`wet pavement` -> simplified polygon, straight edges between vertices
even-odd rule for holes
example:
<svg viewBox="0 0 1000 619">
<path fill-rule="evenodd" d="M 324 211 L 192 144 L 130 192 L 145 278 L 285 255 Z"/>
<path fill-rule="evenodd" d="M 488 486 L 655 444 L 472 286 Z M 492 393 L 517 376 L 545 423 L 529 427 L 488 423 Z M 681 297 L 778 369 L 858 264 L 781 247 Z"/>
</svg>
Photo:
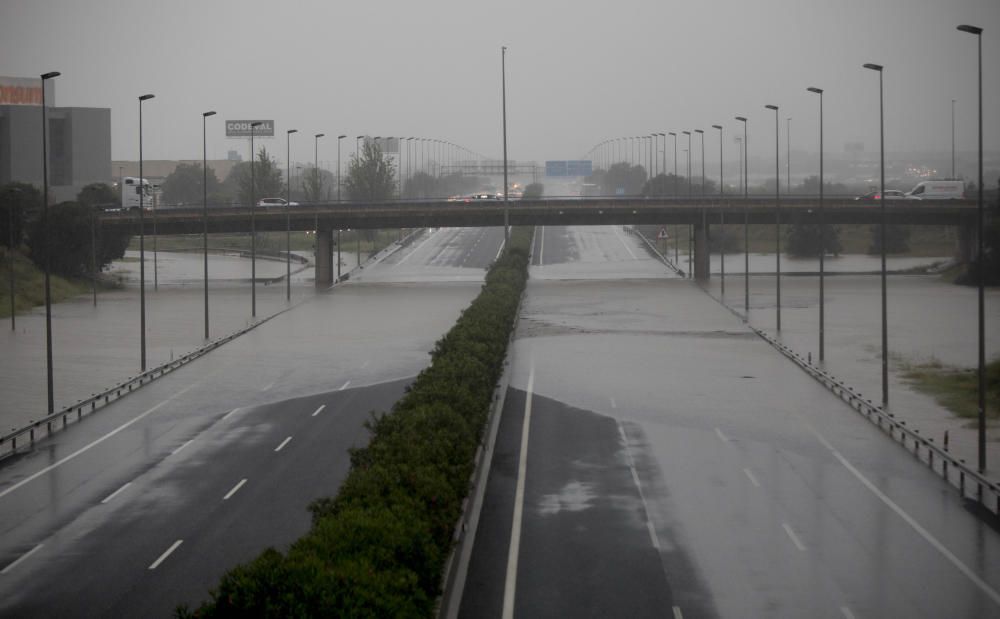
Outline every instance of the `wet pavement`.
<svg viewBox="0 0 1000 619">
<path fill-rule="evenodd" d="M 622 230 L 547 228 L 543 255 L 536 233 L 535 260 L 512 354 L 512 379 L 501 422 L 460 614 L 469 617 L 514 616 L 835 617 L 983 617 L 1000 615 L 1000 530 L 997 520 L 967 508 L 958 492 L 748 329 L 743 321 L 692 283 L 662 274 L 658 278 L 605 276 L 635 263 L 637 275 L 647 266 L 622 249 Z M 845 345 L 830 344 L 827 355 L 847 357 Z M 603 257 L 607 264 L 591 269 L 578 263 Z M 755 305 L 766 318 L 766 300 L 758 297 Z"/>
</svg>

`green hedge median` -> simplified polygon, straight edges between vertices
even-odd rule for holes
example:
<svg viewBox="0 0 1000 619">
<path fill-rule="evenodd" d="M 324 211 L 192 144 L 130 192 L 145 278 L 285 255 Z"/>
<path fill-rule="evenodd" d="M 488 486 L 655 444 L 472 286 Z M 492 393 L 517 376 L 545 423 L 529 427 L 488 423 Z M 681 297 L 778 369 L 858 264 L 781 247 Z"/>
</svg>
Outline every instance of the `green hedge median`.
<svg viewBox="0 0 1000 619">
<path fill-rule="evenodd" d="M 208 601 L 193 611 L 179 607 L 177 617 L 432 617 L 445 566 L 473 468 L 475 453 L 484 430 L 495 386 L 501 377 L 507 345 L 527 276 L 532 228 L 514 228 L 507 250 L 488 271 L 482 291 L 431 352 L 432 361 L 388 414 L 376 415 L 368 425 L 372 435 L 369 446 L 351 451 L 351 470 L 335 497 L 318 499 L 311 506 L 313 528 L 284 554 L 272 549 L 226 573 Z"/>
</svg>

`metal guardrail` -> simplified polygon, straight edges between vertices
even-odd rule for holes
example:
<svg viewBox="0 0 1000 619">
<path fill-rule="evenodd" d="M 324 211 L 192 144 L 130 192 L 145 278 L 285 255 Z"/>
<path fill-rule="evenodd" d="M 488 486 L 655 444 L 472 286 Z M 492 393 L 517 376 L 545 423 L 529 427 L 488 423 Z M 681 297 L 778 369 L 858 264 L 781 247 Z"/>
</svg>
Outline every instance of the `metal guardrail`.
<svg viewBox="0 0 1000 619">
<path fill-rule="evenodd" d="M 946 447 L 939 447 L 932 438 L 922 437 L 919 430 L 908 428 L 905 420 L 898 419 L 831 374 L 812 365 L 811 359 L 803 357 L 764 331 L 749 324 L 744 316 L 715 298 L 710 296 L 746 324 L 751 330 L 845 402 L 905 448 L 913 453 L 914 457 L 957 488 L 962 498 L 976 501 L 986 509 L 996 515 L 1000 515 L 1000 483 L 991 481 L 967 465 L 964 459 L 955 458 Z M 635 231 L 654 252 L 649 240 L 639 230 Z M 666 259 L 661 256 L 661 260 L 676 270 Z"/>
</svg>

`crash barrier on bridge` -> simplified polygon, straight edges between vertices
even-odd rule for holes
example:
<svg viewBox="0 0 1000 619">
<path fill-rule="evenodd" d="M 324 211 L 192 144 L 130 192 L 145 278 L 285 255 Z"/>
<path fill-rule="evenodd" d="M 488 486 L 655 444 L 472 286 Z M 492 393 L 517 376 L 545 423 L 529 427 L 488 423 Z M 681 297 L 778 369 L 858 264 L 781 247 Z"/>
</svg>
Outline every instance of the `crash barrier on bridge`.
<svg viewBox="0 0 1000 619">
<path fill-rule="evenodd" d="M 812 364 L 811 359 L 803 357 L 764 331 L 748 325 L 757 334 L 829 390 L 912 453 L 914 457 L 955 486 L 963 499 L 976 501 L 986 509 L 996 515 L 1000 515 L 1000 483 L 994 483 L 967 465 L 964 459 L 957 459 L 948 452 L 947 447 L 939 447 L 932 438 L 922 437 L 919 430 L 908 428 L 905 420 L 897 420 L 893 414 L 886 411 L 837 378 Z"/>
<path fill-rule="evenodd" d="M 0 461 L 21 451 L 27 451 L 33 448 L 35 443 L 65 428 L 71 423 L 79 421 L 84 417 L 126 396 L 141 387 L 179 368 L 271 320 L 294 307 L 292 306 L 221 338 L 212 341 L 208 344 L 169 362 L 151 369 L 134 377 L 130 377 L 107 389 L 80 401 L 57 412 L 0 436 Z M 381 251 L 394 251 L 402 246 L 399 240 Z M 371 256 L 362 266 L 366 266 L 377 257 Z"/>
<path fill-rule="evenodd" d="M 442 581 L 442 595 L 438 598 L 438 619 L 457 619 L 484 500 L 502 412 L 510 379 L 509 357 L 505 356 L 503 373 L 494 390 L 487 421 L 487 428 L 477 448 L 474 459 L 474 468 L 469 478 L 469 492 L 462 503 L 462 515 L 454 530 L 452 550 L 445 565 Z M 508 352 L 514 341 L 525 295 L 522 289 L 513 320 L 513 327 L 508 337 L 507 346 Z M 531 263 L 534 244 L 534 231 L 528 253 L 528 264 Z"/>
<path fill-rule="evenodd" d="M 208 344 L 168 362 L 133 377 L 130 377 L 108 389 L 93 395 L 61 410 L 4 435 L 0 435 L 0 460 L 33 448 L 36 441 L 41 440 L 65 428 L 71 423 L 80 421 L 85 416 L 121 399 L 143 386 L 174 371 L 196 359 L 267 322 L 291 308 L 286 308 L 249 326 L 212 341 Z"/>
</svg>

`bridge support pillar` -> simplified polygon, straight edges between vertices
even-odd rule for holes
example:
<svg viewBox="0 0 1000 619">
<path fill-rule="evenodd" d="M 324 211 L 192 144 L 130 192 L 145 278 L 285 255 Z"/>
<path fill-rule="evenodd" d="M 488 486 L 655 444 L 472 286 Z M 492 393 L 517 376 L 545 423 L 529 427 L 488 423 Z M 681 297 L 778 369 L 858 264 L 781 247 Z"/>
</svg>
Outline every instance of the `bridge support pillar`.
<svg viewBox="0 0 1000 619">
<path fill-rule="evenodd" d="M 702 222 L 695 224 L 693 265 L 694 275 L 695 279 L 700 282 L 707 282 L 710 277 L 708 226 L 703 211 Z"/>
<path fill-rule="evenodd" d="M 315 284 L 317 287 L 324 286 L 330 286 L 333 282 L 333 229 L 316 229 L 315 256 Z"/>
</svg>

